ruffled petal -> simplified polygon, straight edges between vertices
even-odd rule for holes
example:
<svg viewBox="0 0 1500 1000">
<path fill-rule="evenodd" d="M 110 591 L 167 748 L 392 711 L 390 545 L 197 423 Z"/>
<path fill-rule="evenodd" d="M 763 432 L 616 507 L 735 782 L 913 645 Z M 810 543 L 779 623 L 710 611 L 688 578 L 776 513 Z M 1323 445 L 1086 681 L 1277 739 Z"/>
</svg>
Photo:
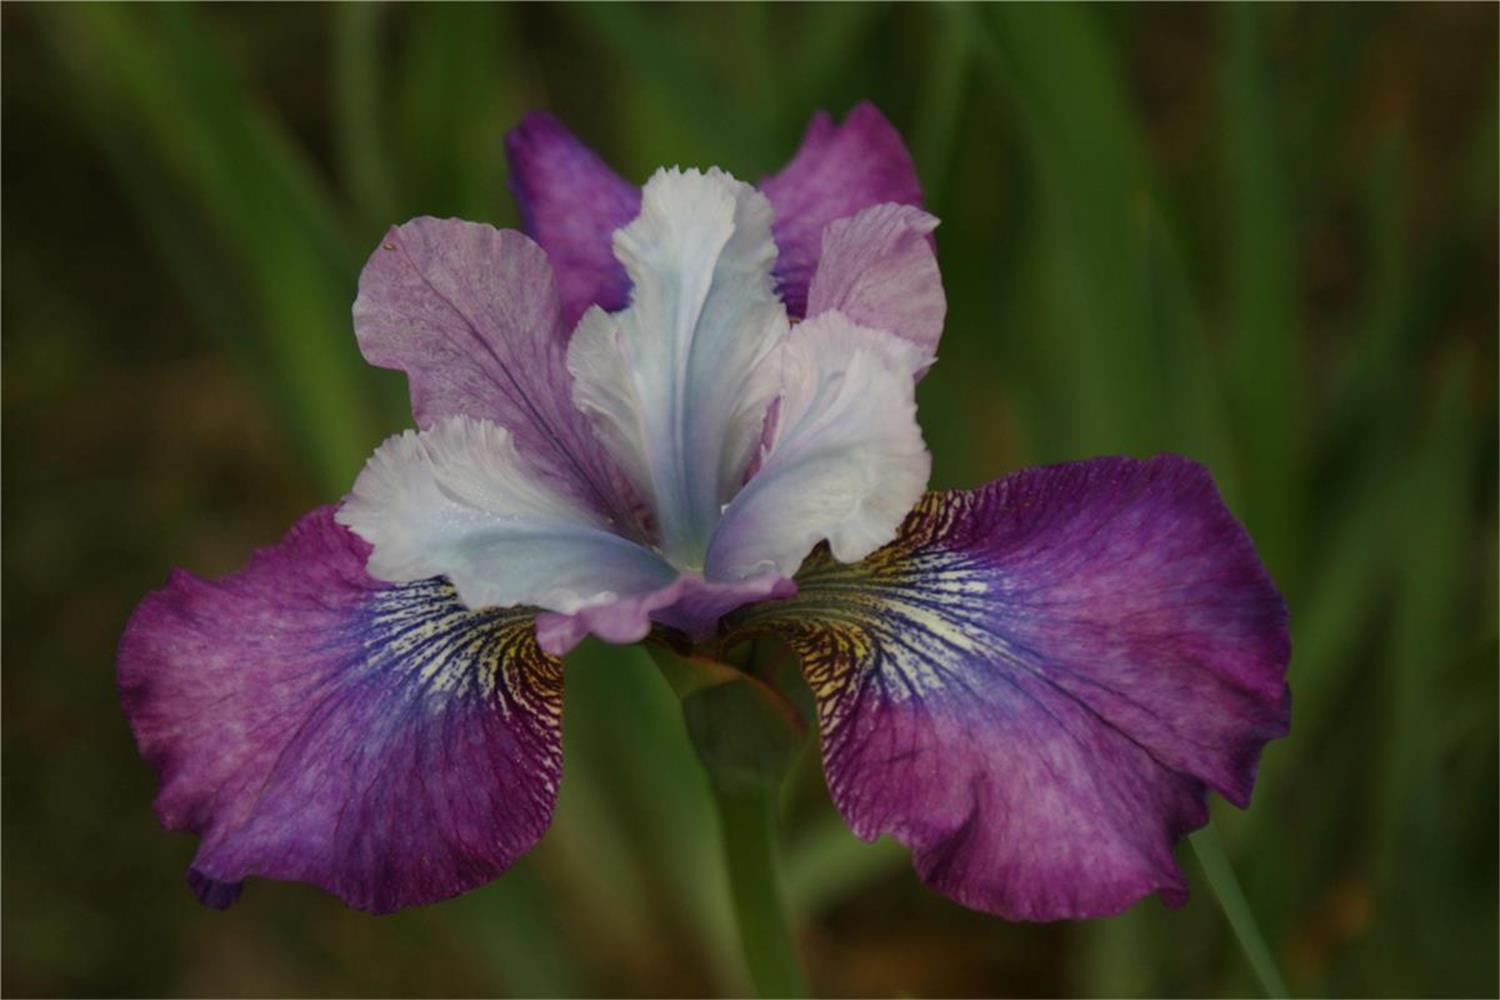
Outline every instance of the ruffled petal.
<svg viewBox="0 0 1500 1000">
<path fill-rule="evenodd" d="M 764 630 L 784 637 L 798 652 L 818 702 L 825 772 L 833 799 L 856 833 L 868 839 L 887 832 L 912 848 L 917 869 L 927 883 L 964 904 L 1013 919 L 1044 920 L 1106 916 L 1157 890 L 1170 905 L 1185 899 L 1186 885 L 1171 856 L 1175 840 L 1206 821 L 1205 785 L 1241 806 L 1247 805 L 1261 748 L 1288 729 L 1289 699 L 1284 673 L 1290 652 L 1284 607 L 1242 528 L 1224 507 L 1205 469 L 1183 458 L 1162 456 L 1148 461 L 1114 458 L 1022 471 L 976 491 L 930 494 L 908 519 L 898 540 L 855 567 L 816 555 L 798 576 L 799 596 L 745 613 L 740 634 Z"/>
<path fill-rule="evenodd" d="M 676 572 L 652 551 L 612 533 L 602 517 L 530 473 L 506 430 L 486 422 L 457 417 L 444 420 L 419 433 L 408 431 L 382 443 L 359 476 L 336 518 L 374 547 L 366 570 L 378 580 L 400 584 L 445 575 L 467 607 L 531 605 L 564 613 L 615 600 L 619 595 L 653 591 L 673 580 Z"/>
<path fill-rule="evenodd" d="M 770 271 L 776 252 L 770 237 L 770 207 L 763 196 L 719 170 L 659 171 L 645 186 L 641 216 L 615 235 L 616 252 L 634 283 L 631 306 L 613 316 L 596 308 L 586 313 L 571 341 L 568 357 L 578 407 L 593 417 L 600 436 L 653 510 L 664 554 L 680 568 L 701 568 L 708 539 L 721 510 L 740 485 L 762 429 L 764 413 L 779 384 L 772 358 L 789 325 L 772 289 Z"/>
<path fill-rule="evenodd" d="M 550 822 L 561 766 L 561 663 L 541 652 L 534 639 L 531 610 L 468 611 L 441 579 L 390 587 L 365 575 L 366 544 L 334 522 L 331 506 L 302 518 L 280 544 L 257 553 L 243 570 L 212 583 L 179 571 L 136 609 L 121 641 L 118 666 L 119 695 L 142 753 L 159 773 L 158 816 L 167 828 L 201 835 L 188 883 L 207 905 L 228 906 L 247 876 L 306 881 L 328 889 L 350 905 L 377 913 L 444 899 L 496 877 L 536 842 Z"/>
<path fill-rule="evenodd" d="M 794 580 L 771 573 L 735 582 L 712 582 L 695 573 L 683 573 L 670 584 L 652 591 L 623 596 L 617 600 L 590 606 L 570 615 L 545 613 L 537 617 L 537 638 L 544 651 L 562 657 L 589 633 L 612 643 L 634 643 L 646 638 L 655 622 L 673 628 L 694 640 L 711 638 L 721 617 L 741 607 L 757 601 L 786 598 L 797 592 Z"/>
<path fill-rule="evenodd" d="M 825 227 L 835 220 L 848 217 L 870 206 L 889 202 L 920 207 L 922 198 L 916 171 L 899 133 L 871 103 L 860 102 L 837 127 L 826 112 L 820 112 L 810 121 L 797 153 L 780 172 L 762 180 L 759 187 L 769 197 L 775 212 L 775 239 L 780 252 L 775 271 L 777 287 L 790 314 L 797 319 L 807 314 L 808 286 L 817 267 Z"/>
<path fill-rule="evenodd" d="M 916 420 L 913 375 L 927 366 L 931 357 L 910 343 L 883 331 L 860 327 L 835 310 L 796 325 L 781 352 L 782 386 L 765 453 L 755 474 L 726 508 L 711 543 L 706 572 L 712 580 L 740 580 L 768 573 L 790 577 L 818 542 L 827 539 L 836 558 L 847 562 L 858 561 L 889 541 L 926 488 L 931 461 Z"/>
<path fill-rule="evenodd" d="M 566 328 L 571 329 L 585 310 L 594 303 L 611 312 L 624 307 L 629 299 L 630 280 L 611 250 L 612 232 L 628 224 L 640 211 L 641 189 L 623 180 L 551 114 L 532 111 L 505 137 L 505 145 L 510 168 L 510 187 L 518 207 L 524 231 L 546 250 L 556 274 Z"/>
<path fill-rule="evenodd" d="M 809 319 L 829 310 L 838 310 L 859 324 L 896 334 L 931 355 L 936 351 L 946 313 L 946 300 L 935 255 L 929 237 L 939 220 L 918 208 L 886 202 L 866 209 L 851 217 L 830 223 L 823 232 L 821 257 L 808 292 L 807 313 Z"/>
<path fill-rule="evenodd" d="M 571 380 L 566 363 L 567 328 L 563 323 L 551 267 L 543 250 L 521 233 L 453 219 L 420 218 L 391 229 L 364 267 L 353 312 L 356 332 L 362 352 L 372 364 L 402 370 L 408 374 L 415 420 L 424 428 L 445 417 L 464 416 L 487 420 L 507 429 L 530 466 L 557 491 L 571 495 L 614 522 L 623 534 L 643 538 L 636 507 L 618 470 L 595 437 L 587 421 L 573 406 Z"/>
</svg>

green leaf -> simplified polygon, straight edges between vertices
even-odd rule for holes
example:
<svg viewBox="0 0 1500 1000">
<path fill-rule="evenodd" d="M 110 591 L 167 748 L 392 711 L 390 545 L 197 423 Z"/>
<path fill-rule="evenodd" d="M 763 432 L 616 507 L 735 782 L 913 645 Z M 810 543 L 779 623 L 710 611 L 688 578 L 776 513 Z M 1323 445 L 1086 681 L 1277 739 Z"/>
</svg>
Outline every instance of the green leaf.
<svg viewBox="0 0 1500 1000">
<path fill-rule="evenodd" d="M 501 5 L 475 4 L 432 4 L 401 8 L 404 21 L 397 29 L 402 42 L 393 105 L 392 143 L 397 155 L 399 221 L 414 215 L 456 216 L 476 220 L 501 222 L 515 218 L 504 185 L 503 133 L 528 109 L 521 73 L 523 65 L 515 27 L 515 9 Z M 368 234 L 372 243 L 380 233 Z"/>
<path fill-rule="evenodd" d="M 1279 127 L 1273 112 L 1279 103 L 1273 91 L 1261 36 L 1261 9 L 1242 3 L 1222 6 L 1225 40 L 1222 84 L 1226 133 L 1225 158 L 1233 192 L 1231 244 L 1232 343 L 1229 385 L 1234 403 L 1234 425 L 1243 461 L 1243 513 L 1263 561 L 1285 590 L 1295 591 L 1302 536 L 1300 491 L 1304 484 L 1305 444 L 1304 390 L 1301 380 L 1299 323 L 1295 307 L 1294 273 L 1297 257 L 1289 214 L 1291 208 L 1275 139 Z"/>
<path fill-rule="evenodd" d="M 1103 452 L 1145 453 L 1181 449 L 1190 427 L 1185 400 L 1174 389 L 1183 384 L 1181 329 L 1153 326 L 1143 263 L 1143 206 L 1153 201 L 1153 182 L 1144 143 L 1119 70 L 1089 7 L 1014 4 L 959 9 L 970 21 L 983 61 L 1017 106 L 1039 198 L 1037 235 L 1049 330 L 1037 339 L 1045 360 L 1036 373 L 1049 381 L 1045 391 L 1056 403 L 1061 453 L 1042 456 L 1050 460 Z"/>
<path fill-rule="evenodd" d="M 114 132 L 109 142 L 123 155 L 138 157 L 133 170 L 171 174 L 191 200 L 173 211 L 199 213 L 220 245 L 192 250 L 225 254 L 242 273 L 255 311 L 250 348 L 263 355 L 284 391 L 285 421 L 294 438 L 305 443 L 313 477 L 326 495 L 343 493 L 377 436 L 367 372 L 355 347 L 348 314 L 354 291 L 354 258 L 331 205 L 288 137 L 231 73 L 228 59 L 188 7 L 81 6 L 49 10 L 46 21 L 82 98 Z"/>
<path fill-rule="evenodd" d="M 385 133 L 385 109 L 388 96 L 381 86 L 381 29 L 389 8 L 378 4 L 354 2 L 333 7 L 334 121 L 338 132 L 340 164 L 345 183 L 364 226 L 371 231 L 403 221 L 396 216 L 395 184 Z"/>
<path fill-rule="evenodd" d="M 767 118 L 747 111 L 746 103 L 732 100 L 722 80 L 715 80 L 703 46 L 695 43 L 688 17 L 662 17 L 662 9 L 614 3 L 578 3 L 565 8 L 569 15 L 621 62 L 638 84 L 640 100 L 634 113 L 672 122 L 714 155 L 713 162 L 731 165 L 736 176 L 755 177 L 771 163 Z M 720 70 L 743 55 L 732 48 L 711 66 Z M 638 172 L 656 167 L 658 162 L 627 164 Z M 638 158 L 642 151 L 631 150 Z"/>
</svg>

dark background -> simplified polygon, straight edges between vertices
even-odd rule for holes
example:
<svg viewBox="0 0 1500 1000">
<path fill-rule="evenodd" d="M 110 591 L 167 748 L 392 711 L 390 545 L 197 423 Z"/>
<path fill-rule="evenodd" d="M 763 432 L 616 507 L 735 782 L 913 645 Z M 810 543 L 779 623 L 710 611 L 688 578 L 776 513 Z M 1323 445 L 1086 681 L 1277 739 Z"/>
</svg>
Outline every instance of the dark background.
<svg viewBox="0 0 1500 1000">
<path fill-rule="evenodd" d="M 1293 622 L 1294 734 L 1269 747 L 1251 810 L 1215 806 L 1216 826 L 1292 990 L 1310 994 L 1493 995 L 1497 988 L 1496 305 L 1496 9 L 1495 5 L 571 7 L 3 6 L 3 24 L 4 634 L 3 977 L 8 994 L 690 994 L 743 991 L 708 800 L 669 691 L 638 653 L 588 647 L 569 666 L 566 775 L 556 822 L 538 849 L 497 883 L 448 903 L 373 920 L 306 886 L 253 882 L 231 912 L 200 910 L 181 881 L 194 844 L 155 825 L 150 772 L 136 755 L 113 696 L 113 646 L 131 606 L 175 565 L 223 574 L 312 505 L 337 498 L 381 436 L 407 423 L 400 380 L 361 363 L 348 319 L 358 267 L 387 225 L 420 213 L 513 223 L 500 137 L 527 108 L 549 106 L 632 180 L 662 163 L 717 164 L 751 180 L 785 161 L 811 111 L 873 98 L 908 138 L 935 214 L 951 314 L 940 362 L 919 393 L 938 486 L 973 485 L 1028 463 L 1177 450 L 1207 461 L 1287 597 Z M 1194 896 L 1178 911 L 1148 899 L 1120 918 L 1079 925 L 1016 926 L 965 911 L 919 886 L 899 848 L 855 842 L 828 807 L 812 755 L 787 793 L 787 870 L 803 952 L 815 988 L 826 995 L 1253 994 L 1258 988 L 1189 849 L 1181 853 Z"/>
</svg>

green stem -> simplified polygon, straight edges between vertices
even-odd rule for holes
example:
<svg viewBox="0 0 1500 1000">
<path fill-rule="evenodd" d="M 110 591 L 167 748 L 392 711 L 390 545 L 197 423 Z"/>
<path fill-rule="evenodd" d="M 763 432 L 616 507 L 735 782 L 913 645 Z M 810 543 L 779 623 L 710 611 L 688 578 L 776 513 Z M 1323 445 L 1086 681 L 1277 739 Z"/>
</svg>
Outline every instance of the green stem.
<svg viewBox="0 0 1500 1000">
<path fill-rule="evenodd" d="M 738 787 L 731 790 L 716 786 L 714 790 L 735 915 L 747 968 L 756 992 L 763 997 L 806 997 L 809 993 L 795 951 L 778 869 L 774 808 L 776 800 L 773 787 Z"/>
<path fill-rule="evenodd" d="M 1268 997 L 1279 998 L 1291 996 L 1277 968 L 1275 961 L 1221 844 L 1216 829 L 1210 824 L 1189 838 L 1193 849 L 1242 951 Z"/>
<path fill-rule="evenodd" d="M 776 822 L 777 793 L 794 758 L 804 730 L 796 710 L 764 677 L 775 675 L 764 662 L 753 674 L 708 657 L 673 651 L 656 643 L 647 648 L 681 700 L 688 736 L 707 774 L 718 814 L 733 908 L 746 967 L 756 992 L 763 997 L 807 997 L 807 986 L 797 960 L 779 868 Z"/>
</svg>

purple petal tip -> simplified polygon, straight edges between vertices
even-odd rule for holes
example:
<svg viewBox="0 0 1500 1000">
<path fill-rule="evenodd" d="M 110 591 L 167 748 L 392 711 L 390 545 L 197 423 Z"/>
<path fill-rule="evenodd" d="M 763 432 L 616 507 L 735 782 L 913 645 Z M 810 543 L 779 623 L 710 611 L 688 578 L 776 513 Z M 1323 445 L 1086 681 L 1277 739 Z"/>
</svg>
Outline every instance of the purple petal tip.
<svg viewBox="0 0 1500 1000">
<path fill-rule="evenodd" d="M 244 881 L 226 882 L 215 880 L 205 875 L 198 868 L 189 868 L 186 875 L 186 882 L 201 905 L 220 910 L 227 909 L 240 899 Z"/>
</svg>

